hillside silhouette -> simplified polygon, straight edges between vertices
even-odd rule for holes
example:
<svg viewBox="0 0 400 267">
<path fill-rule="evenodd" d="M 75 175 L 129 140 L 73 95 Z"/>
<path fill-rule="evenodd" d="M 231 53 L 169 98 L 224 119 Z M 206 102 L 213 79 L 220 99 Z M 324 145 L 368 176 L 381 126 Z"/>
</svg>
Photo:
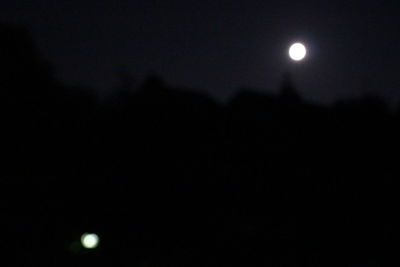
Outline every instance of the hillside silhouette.
<svg viewBox="0 0 400 267">
<path fill-rule="evenodd" d="M 14 202 L 5 209 L 4 241 L 7 248 L 18 249 L 25 257 L 15 258 L 10 266 L 21 266 L 25 263 L 40 262 L 44 266 L 91 266 L 124 266 L 128 264 L 170 266 L 184 265 L 199 266 L 213 265 L 234 266 L 292 266 L 383 265 L 393 261 L 393 214 L 397 197 L 395 179 L 400 175 L 396 155 L 399 150 L 399 113 L 391 110 L 376 96 L 342 100 L 331 106 L 322 106 L 304 101 L 286 76 L 278 95 L 263 94 L 248 90 L 240 92 L 227 103 L 220 104 L 209 96 L 170 86 L 157 76 L 149 76 L 137 89 L 121 88 L 103 101 L 89 91 L 64 85 L 54 78 L 51 65 L 40 56 L 28 32 L 17 27 L 0 24 L 0 58 L 1 124 L 3 135 L 1 141 L 3 185 L 15 184 L 22 195 L 26 194 L 26 201 Z M 106 244 L 98 254 L 71 253 L 64 243 L 75 238 L 76 233 L 89 225 L 104 234 Z M 24 238 L 24 246 L 20 247 L 14 237 Z M 86 200 L 85 192 L 95 190 L 86 197 L 95 197 L 96 201 Z M 60 193 L 65 188 L 69 193 Z"/>
</svg>

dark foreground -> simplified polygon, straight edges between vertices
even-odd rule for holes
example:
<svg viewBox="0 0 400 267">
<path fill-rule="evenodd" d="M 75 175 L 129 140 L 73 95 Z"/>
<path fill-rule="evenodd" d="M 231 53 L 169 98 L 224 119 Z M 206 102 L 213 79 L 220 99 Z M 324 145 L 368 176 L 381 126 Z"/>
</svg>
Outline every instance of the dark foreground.
<svg viewBox="0 0 400 267">
<path fill-rule="evenodd" d="M 374 97 L 339 102 L 331 107 L 322 107 L 302 101 L 290 83 L 283 84 L 281 94 L 274 96 L 260 95 L 245 91 L 223 106 L 206 97 L 168 86 L 153 76 L 134 91 L 124 86 L 115 94 L 102 103 L 90 94 L 61 84 L 54 79 L 49 68 L 35 53 L 25 46 L 31 42 L 15 35 L 8 35 L 6 40 L 19 39 L 7 48 L 7 41 L 0 44 L 11 51 L 1 63 L 1 127 L 2 179 L 1 225 L 2 233 L 0 237 L 4 266 L 293 266 L 377 266 L 392 265 L 397 262 L 394 238 L 397 192 L 400 116 Z M 80 235 L 85 232 L 97 232 L 102 240 L 97 250 L 85 251 L 79 244 Z M 4 37 L 11 32 L 8 28 L 0 28 Z"/>
</svg>

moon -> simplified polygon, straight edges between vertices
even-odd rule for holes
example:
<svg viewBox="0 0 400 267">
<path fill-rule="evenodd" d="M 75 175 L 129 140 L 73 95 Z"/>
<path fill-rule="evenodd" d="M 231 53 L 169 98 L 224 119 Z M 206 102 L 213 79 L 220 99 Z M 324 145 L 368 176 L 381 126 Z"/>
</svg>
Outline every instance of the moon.
<svg viewBox="0 0 400 267">
<path fill-rule="evenodd" d="M 289 49 L 289 55 L 292 60 L 296 61 L 300 61 L 304 59 L 307 53 L 306 47 L 301 43 L 295 43 L 291 45 Z"/>
</svg>

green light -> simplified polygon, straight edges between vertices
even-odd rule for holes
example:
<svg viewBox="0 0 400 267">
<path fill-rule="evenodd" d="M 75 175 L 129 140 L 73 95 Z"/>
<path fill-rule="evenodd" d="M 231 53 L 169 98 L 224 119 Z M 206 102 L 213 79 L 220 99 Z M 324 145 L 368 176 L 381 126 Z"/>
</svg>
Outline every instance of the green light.
<svg viewBox="0 0 400 267">
<path fill-rule="evenodd" d="M 87 249 L 93 249 L 97 247 L 99 243 L 99 236 L 94 233 L 84 233 L 81 237 L 81 242 L 83 247 Z"/>
</svg>

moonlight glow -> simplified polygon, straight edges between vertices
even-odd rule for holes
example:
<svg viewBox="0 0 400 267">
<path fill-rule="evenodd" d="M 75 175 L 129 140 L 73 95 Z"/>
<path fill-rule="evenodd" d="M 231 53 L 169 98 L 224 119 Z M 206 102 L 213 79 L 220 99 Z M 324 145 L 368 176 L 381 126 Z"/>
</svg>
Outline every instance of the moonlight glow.
<svg viewBox="0 0 400 267">
<path fill-rule="evenodd" d="M 289 55 L 291 59 L 295 61 L 299 61 L 305 58 L 307 52 L 305 47 L 303 44 L 299 43 L 295 43 L 291 45 L 289 49 Z"/>
<path fill-rule="evenodd" d="M 92 233 L 86 233 L 81 236 L 81 240 L 82 246 L 88 249 L 93 249 L 97 247 L 99 242 L 99 238 L 96 234 Z"/>
</svg>

